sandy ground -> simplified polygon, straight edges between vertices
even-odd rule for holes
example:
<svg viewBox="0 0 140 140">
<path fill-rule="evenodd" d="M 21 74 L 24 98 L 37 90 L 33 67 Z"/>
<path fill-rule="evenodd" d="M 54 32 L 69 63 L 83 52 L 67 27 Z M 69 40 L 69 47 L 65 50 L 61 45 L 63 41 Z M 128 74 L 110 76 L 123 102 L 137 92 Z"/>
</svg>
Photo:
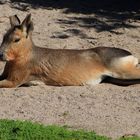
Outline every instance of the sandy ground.
<svg viewBox="0 0 140 140">
<path fill-rule="evenodd" d="M 46 125 L 51 124 L 68 125 L 70 128 L 92 130 L 100 134 L 115 138 L 128 134 L 140 135 L 140 85 L 136 85 L 124 87 L 108 84 L 102 84 L 95 86 L 73 87 L 59 87 L 47 86 L 40 82 L 37 86 L 13 88 L 14 89 L 0 89 L 0 118 L 16 119 L 25 120 L 29 120 L 42 123 Z M 120 27 L 111 31 L 106 30 L 101 32 L 97 31 L 94 27 L 90 28 L 89 26 L 94 23 L 83 22 L 82 18 L 93 18 L 97 16 L 94 14 L 87 15 L 78 13 L 77 14 L 73 13 L 66 14 L 63 9 L 40 9 L 42 8 L 35 9 L 31 8 L 27 13 L 10 7 L 10 4 L 0 5 L 0 42 L 2 37 L 10 25 L 8 17 L 11 15 L 17 14 L 22 20 L 28 12 L 32 13 L 35 28 L 33 35 L 33 39 L 36 45 L 43 47 L 58 48 L 91 48 L 102 45 L 105 46 L 120 47 L 128 50 L 138 57 L 140 53 L 140 24 L 137 20 L 127 21 L 134 28 Z M 4 64 L 0 61 L 0 70 L 2 71 Z M 101 20 L 108 20 L 101 17 L 97 17 Z"/>
</svg>

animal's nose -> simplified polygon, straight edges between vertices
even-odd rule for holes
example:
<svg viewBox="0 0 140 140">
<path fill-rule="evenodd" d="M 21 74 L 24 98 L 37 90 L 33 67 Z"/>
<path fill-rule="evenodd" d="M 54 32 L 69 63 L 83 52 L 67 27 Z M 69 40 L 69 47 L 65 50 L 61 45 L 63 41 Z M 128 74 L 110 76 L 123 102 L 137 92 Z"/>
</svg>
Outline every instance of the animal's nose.
<svg viewBox="0 0 140 140">
<path fill-rule="evenodd" d="M 3 57 L 3 53 L 1 51 L 0 53 L 0 59 L 4 58 Z"/>
</svg>

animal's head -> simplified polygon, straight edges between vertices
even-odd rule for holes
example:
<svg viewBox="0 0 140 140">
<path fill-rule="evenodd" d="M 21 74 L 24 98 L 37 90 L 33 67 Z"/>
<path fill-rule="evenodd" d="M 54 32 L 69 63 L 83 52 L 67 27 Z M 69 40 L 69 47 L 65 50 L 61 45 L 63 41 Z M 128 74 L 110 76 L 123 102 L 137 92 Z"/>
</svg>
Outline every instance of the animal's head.
<svg viewBox="0 0 140 140">
<path fill-rule="evenodd" d="M 28 14 L 21 24 L 20 20 L 17 15 L 11 16 L 10 19 L 11 28 L 7 31 L 3 38 L 2 45 L 1 43 L 0 50 L 0 60 L 5 61 L 11 61 L 16 59 L 21 53 L 25 51 L 31 47 L 31 36 L 33 29 L 33 22 L 31 20 L 31 14 Z"/>
</svg>

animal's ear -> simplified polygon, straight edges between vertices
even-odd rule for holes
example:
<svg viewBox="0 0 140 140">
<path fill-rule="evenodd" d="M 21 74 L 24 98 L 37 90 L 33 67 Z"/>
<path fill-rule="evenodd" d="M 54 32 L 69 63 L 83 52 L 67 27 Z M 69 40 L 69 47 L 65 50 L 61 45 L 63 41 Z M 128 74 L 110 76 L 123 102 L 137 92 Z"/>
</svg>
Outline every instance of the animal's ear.
<svg viewBox="0 0 140 140">
<path fill-rule="evenodd" d="M 20 20 L 17 15 L 13 15 L 15 16 L 10 16 L 9 19 L 10 19 L 10 23 L 12 27 L 20 25 Z"/>
<path fill-rule="evenodd" d="M 27 38 L 29 34 L 33 31 L 34 27 L 33 26 L 33 22 L 31 20 L 31 14 L 28 14 L 24 20 L 23 21 L 21 25 L 24 33 L 25 33 L 25 34 Z"/>
</svg>

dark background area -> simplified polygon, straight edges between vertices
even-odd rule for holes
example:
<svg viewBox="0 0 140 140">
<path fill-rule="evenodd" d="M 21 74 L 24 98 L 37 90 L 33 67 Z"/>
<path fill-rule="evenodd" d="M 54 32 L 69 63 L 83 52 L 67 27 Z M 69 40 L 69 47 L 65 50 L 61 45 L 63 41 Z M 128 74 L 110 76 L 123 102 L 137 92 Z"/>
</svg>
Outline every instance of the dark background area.
<svg viewBox="0 0 140 140">
<path fill-rule="evenodd" d="M 64 13 L 66 14 L 71 13 L 81 13 L 85 15 L 94 14 L 97 16 L 95 17 L 84 17 L 76 18 L 78 17 L 73 17 L 73 19 L 69 19 L 69 21 L 66 20 L 58 21 L 64 24 L 75 24 L 76 22 L 80 22 L 84 23 L 83 27 L 87 27 L 89 28 L 93 27 L 97 29 L 97 31 L 102 31 L 106 30 L 110 31 L 116 28 L 124 27 L 129 28 L 135 28 L 138 26 L 134 26 L 128 23 L 128 21 L 126 24 L 126 21 L 136 20 L 140 20 L 140 0 L 9 0 L 11 7 L 24 11 L 28 11 L 30 7 L 35 8 L 43 8 L 51 10 L 52 9 L 64 9 Z M 97 17 L 102 17 L 106 19 L 106 21 L 102 21 Z M 4 0 L 0 2 L 2 4 L 7 3 Z M 95 21 L 98 24 L 98 26 L 95 26 Z M 108 22 L 112 22 L 109 25 Z"/>
<path fill-rule="evenodd" d="M 126 12 L 129 12 L 126 14 L 131 16 L 131 12 L 138 12 L 140 8 L 140 1 L 138 0 L 69 0 L 71 1 L 65 0 L 9 0 L 9 1 L 14 7 L 14 4 L 18 4 L 19 5 L 15 7 L 18 8 L 21 10 L 26 10 L 24 6 L 29 6 L 29 5 L 33 8 L 54 8 L 58 9 L 69 8 L 65 11 L 68 12 L 73 12 L 78 13 L 89 14 L 103 10 L 105 10 L 107 15 L 108 12 L 108 16 L 111 16 L 111 13 L 115 13 L 116 11 L 116 14 L 120 12 L 123 14 Z M 3 3 L 4 3 L 4 1 L 0 2 Z"/>
</svg>

